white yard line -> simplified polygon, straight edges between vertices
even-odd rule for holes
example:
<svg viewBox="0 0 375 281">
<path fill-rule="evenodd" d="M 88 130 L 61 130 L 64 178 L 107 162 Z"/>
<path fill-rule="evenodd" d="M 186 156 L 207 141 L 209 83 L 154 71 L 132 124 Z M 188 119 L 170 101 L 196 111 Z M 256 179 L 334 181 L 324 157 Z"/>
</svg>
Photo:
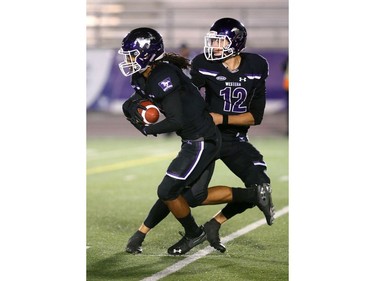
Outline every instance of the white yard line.
<svg viewBox="0 0 375 281">
<path fill-rule="evenodd" d="M 207 247 L 199 251 L 194 254 L 187 257 L 161 271 L 156 273 L 153 275 L 143 279 L 140 281 L 155 281 L 165 277 L 179 270 L 193 262 L 207 255 L 215 250 L 215 249 L 208 245 Z M 221 239 L 222 243 L 226 243 L 243 235 L 267 223 L 263 217 L 262 219 L 255 222 L 227 236 Z M 279 217 L 289 212 L 289 205 L 280 210 L 275 213 L 275 218 Z"/>
</svg>

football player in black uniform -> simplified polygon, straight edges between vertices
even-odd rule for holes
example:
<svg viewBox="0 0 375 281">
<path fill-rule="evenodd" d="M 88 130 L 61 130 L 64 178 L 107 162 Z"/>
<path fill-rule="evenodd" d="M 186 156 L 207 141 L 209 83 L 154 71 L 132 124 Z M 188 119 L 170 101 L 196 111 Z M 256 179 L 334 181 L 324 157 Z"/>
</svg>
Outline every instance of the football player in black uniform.
<svg viewBox="0 0 375 281">
<path fill-rule="evenodd" d="M 174 54 L 165 54 L 162 37 L 158 32 L 150 28 L 137 28 L 128 33 L 122 41 L 122 46 L 118 53 L 124 56 L 124 61 L 119 64 L 121 72 L 126 76 L 132 76 L 132 85 L 136 92 L 123 105 L 123 111 L 128 120 L 144 135 L 154 135 L 171 132 L 176 132 L 182 139 L 181 149 L 176 158 L 171 162 L 163 179 L 158 188 L 157 193 L 159 198 L 150 211 L 145 223 L 151 229 L 171 212 L 185 229 L 185 234 L 182 239 L 168 249 L 168 253 L 174 255 L 182 255 L 207 239 L 204 229 L 196 224 L 189 207 L 204 204 L 212 204 L 232 202 L 242 202 L 255 205 L 259 198 L 256 190 L 218 186 L 211 188 L 210 197 L 207 190 L 214 168 L 214 164 L 221 146 L 221 140 L 220 133 L 214 123 L 206 104 L 199 91 L 181 70 L 189 65 L 188 59 Z M 148 99 L 154 102 L 165 116 L 165 119 L 157 123 L 146 125 L 138 111 L 141 99 Z M 142 252 L 141 246 L 145 234 L 138 230 L 130 240 L 127 251 L 133 253 Z"/>
<path fill-rule="evenodd" d="M 242 52 L 245 47 L 247 36 L 247 31 L 243 24 L 234 18 L 221 18 L 214 23 L 205 37 L 204 53 L 195 57 L 192 62 L 191 78 L 194 84 L 199 88 L 205 88 L 205 99 L 209 106 L 211 114 L 221 133 L 222 139 L 222 145 L 219 157 L 230 170 L 242 180 L 246 188 L 257 189 L 263 197 L 263 203 L 256 204 L 265 215 L 268 225 L 272 225 L 274 218 L 274 207 L 272 202 L 270 180 L 266 173 L 266 164 L 261 153 L 250 143 L 247 134 L 250 126 L 258 125 L 262 122 L 266 101 L 266 80 L 269 72 L 267 59 L 257 54 Z M 229 203 L 211 220 L 204 225 L 208 240 L 213 247 L 222 251 L 224 246 L 220 243 L 219 232 L 220 225 L 231 217 L 255 206 L 247 203 Z"/>
</svg>

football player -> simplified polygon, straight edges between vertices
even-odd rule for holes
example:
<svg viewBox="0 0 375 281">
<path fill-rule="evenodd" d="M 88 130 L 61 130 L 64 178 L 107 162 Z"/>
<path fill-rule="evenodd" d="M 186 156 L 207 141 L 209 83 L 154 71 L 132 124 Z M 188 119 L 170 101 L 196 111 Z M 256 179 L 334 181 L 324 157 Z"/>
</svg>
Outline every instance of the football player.
<svg viewBox="0 0 375 281">
<path fill-rule="evenodd" d="M 216 186 L 207 190 L 214 168 L 215 161 L 221 146 L 221 136 L 198 89 L 181 70 L 190 64 L 187 59 L 177 55 L 165 53 L 162 37 L 158 32 L 150 28 L 137 28 L 128 33 L 122 41 L 122 46 L 118 53 L 124 56 L 124 61 L 118 65 L 123 75 L 132 77 L 132 85 L 136 92 L 123 105 L 123 111 L 128 120 L 144 135 L 154 135 L 171 132 L 175 132 L 182 140 L 181 149 L 176 158 L 171 162 L 163 179 L 158 187 L 157 192 L 159 198 L 150 211 L 145 223 L 149 229 L 155 226 L 171 212 L 184 228 L 185 234 L 179 241 L 168 249 L 168 253 L 174 255 L 181 255 L 206 240 L 206 234 L 202 226 L 197 226 L 189 206 L 197 206 L 203 204 L 212 204 L 232 202 L 255 204 L 261 199 L 257 189 L 232 188 L 224 186 Z M 138 111 L 142 99 L 151 100 L 166 117 L 159 122 L 152 124 L 145 124 Z M 127 248 L 128 252 L 137 253 L 142 251 L 141 246 L 145 234 L 138 230 L 130 240 Z"/>
<path fill-rule="evenodd" d="M 205 99 L 210 109 L 211 114 L 220 131 L 222 138 L 222 145 L 219 157 L 228 168 L 243 181 L 246 188 L 258 189 L 263 198 L 263 204 L 258 204 L 259 209 L 264 213 L 268 225 L 272 225 L 274 218 L 274 207 L 272 202 L 270 180 L 266 172 L 267 167 L 262 155 L 249 141 L 247 134 L 251 126 L 259 125 L 262 121 L 266 102 L 266 79 L 269 73 L 268 63 L 266 59 L 258 54 L 243 52 L 247 38 L 247 31 L 243 24 L 234 18 L 221 18 L 214 23 L 205 37 L 204 53 L 196 56 L 192 62 L 191 78 L 194 84 L 199 88 L 204 88 Z M 207 239 L 214 248 L 222 250 L 224 246 L 220 243 L 219 231 L 221 224 L 232 217 L 255 205 L 245 203 L 229 203 L 213 218 L 203 226 L 207 234 Z"/>
</svg>

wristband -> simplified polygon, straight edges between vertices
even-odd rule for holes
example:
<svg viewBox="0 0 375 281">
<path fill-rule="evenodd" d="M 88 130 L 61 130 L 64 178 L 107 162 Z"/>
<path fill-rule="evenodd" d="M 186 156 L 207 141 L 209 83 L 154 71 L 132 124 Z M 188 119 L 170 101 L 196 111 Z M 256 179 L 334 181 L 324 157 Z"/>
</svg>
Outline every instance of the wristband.
<svg viewBox="0 0 375 281">
<path fill-rule="evenodd" d="M 228 115 L 222 115 L 223 117 L 222 125 L 228 125 Z"/>
</svg>

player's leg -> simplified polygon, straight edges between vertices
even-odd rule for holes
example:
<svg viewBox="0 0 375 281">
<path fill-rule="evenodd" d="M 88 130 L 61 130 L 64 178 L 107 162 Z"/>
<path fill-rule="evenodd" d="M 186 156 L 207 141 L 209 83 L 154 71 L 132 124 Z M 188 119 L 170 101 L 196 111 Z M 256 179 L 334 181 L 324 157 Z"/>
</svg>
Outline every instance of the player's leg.
<svg viewBox="0 0 375 281">
<path fill-rule="evenodd" d="M 265 173 L 266 167 L 262 165 L 254 165 L 254 161 L 257 164 L 264 164 L 262 155 L 248 142 L 240 142 L 236 143 L 230 142 L 223 142 L 220 157 L 227 167 L 242 180 L 247 188 L 257 192 L 258 198 L 257 203 L 239 202 L 233 202 L 229 203 L 208 222 L 204 224 L 204 228 L 207 234 L 207 240 L 214 245 L 222 245 L 220 241 L 219 231 L 222 224 L 234 216 L 243 212 L 248 208 L 252 208 L 257 204 L 259 208 L 263 208 L 262 212 L 265 214 L 268 225 L 273 223 L 274 210 L 272 202 L 269 177 Z M 217 248 L 220 252 L 225 249 L 219 246 Z"/>
<path fill-rule="evenodd" d="M 191 213 L 190 208 L 185 198 L 181 194 L 181 186 L 183 183 L 179 180 L 171 177 L 167 175 L 164 178 L 158 189 L 158 195 L 161 200 L 166 204 L 168 208 L 173 214 L 183 227 L 185 231 L 185 233 L 181 240 L 176 243 L 168 248 L 168 253 L 172 255 L 181 255 L 186 253 L 192 249 L 192 248 L 206 240 L 206 235 L 202 228 L 197 225 L 194 218 Z"/>
<path fill-rule="evenodd" d="M 175 255 L 184 254 L 197 245 L 206 240 L 206 235 L 202 227 L 198 227 L 192 215 L 188 204 L 185 198 L 181 196 L 184 187 L 196 182 L 205 172 L 207 168 L 215 159 L 220 148 L 220 143 L 217 141 L 210 141 L 199 140 L 195 141 L 184 141 L 181 147 L 181 150 L 176 158 L 172 162 L 168 168 L 167 173 L 158 189 L 158 196 L 167 205 L 170 210 L 185 229 L 185 234 L 182 239 L 173 245 L 168 249 L 168 253 Z M 210 172 L 206 175 L 210 177 Z"/>
<path fill-rule="evenodd" d="M 258 200 L 256 204 L 264 214 L 269 225 L 273 224 L 274 216 L 274 207 L 272 201 L 271 192 L 270 179 L 266 173 L 266 164 L 263 160 L 263 156 L 261 154 L 253 145 L 248 142 L 239 142 L 228 146 L 223 144 L 221 158 L 222 160 L 232 172 L 238 176 L 244 183 L 247 189 L 257 190 L 256 191 L 258 195 Z M 235 204 L 228 204 L 222 211 L 223 215 L 228 219 L 239 213 L 241 213 L 247 209 L 253 207 L 242 203 L 236 206 L 232 206 Z M 236 157 L 231 156 L 236 154 Z"/>
<path fill-rule="evenodd" d="M 145 220 L 141 225 L 137 231 L 130 237 L 126 246 L 126 252 L 135 254 L 142 253 L 142 244 L 145 238 L 149 231 L 162 221 L 170 212 L 166 204 L 162 200 L 158 199 L 150 210 Z M 207 188 L 208 184 L 211 179 L 214 169 L 215 163 L 216 162 L 212 161 L 207 168 L 201 175 L 199 178 L 194 181 L 190 178 L 190 182 L 185 183 L 191 185 L 183 189 L 183 195 L 187 201 L 190 207 L 200 206 L 207 197 Z"/>
<path fill-rule="evenodd" d="M 190 207 L 194 207 L 204 205 L 213 205 L 226 203 L 233 202 L 255 202 L 256 198 L 255 193 L 243 188 L 239 188 L 224 186 L 219 185 L 217 186 L 208 187 L 210 181 L 214 170 L 215 162 L 212 162 L 195 182 L 189 183 L 189 187 L 185 188 L 183 192 L 183 196 L 187 201 Z"/>
<path fill-rule="evenodd" d="M 210 180 L 213 172 L 215 163 L 213 161 L 202 174 L 201 177 L 188 188 L 184 190 L 184 196 L 192 207 L 203 205 L 211 205 L 232 202 L 241 203 L 239 202 L 249 203 L 254 205 L 257 200 L 257 194 L 250 189 L 240 188 L 234 188 L 226 186 L 214 186 L 207 189 Z M 214 220 L 205 225 L 205 230 L 207 234 L 207 240 L 209 241 L 210 245 L 221 252 L 225 252 L 226 248 L 221 242 L 218 232 L 221 225 Z M 226 220 L 224 216 L 222 217 Z"/>
<path fill-rule="evenodd" d="M 148 215 L 137 231 L 130 237 L 127 244 L 125 248 L 126 252 L 134 254 L 142 253 L 142 244 L 148 232 L 164 219 L 170 212 L 168 208 L 162 200 L 158 199 L 149 211 Z"/>
<path fill-rule="evenodd" d="M 126 252 L 135 254 L 142 253 L 142 244 L 145 238 L 149 231 L 162 221 L 170 212 L 167 206 L 162 200 L 158 199 L 150 210 L 146 218 L 139 228 L 130 238 L 126 246 Z M 201 177 L 194 182 L 196 183 L 190 184 L 195 187 L 193 188 L 190 186 L 183 189 L 183 195 L 187 201 L 190 207 L 195 207 L 201 205 L 207 196 L 207 186 L 212 176 L 214 168 L 214 161 L 209 166 L 209 168 L 205 170 Z M 202 188 L 196 188 L 198 187 L 204 187 Z"/>
</svg>

